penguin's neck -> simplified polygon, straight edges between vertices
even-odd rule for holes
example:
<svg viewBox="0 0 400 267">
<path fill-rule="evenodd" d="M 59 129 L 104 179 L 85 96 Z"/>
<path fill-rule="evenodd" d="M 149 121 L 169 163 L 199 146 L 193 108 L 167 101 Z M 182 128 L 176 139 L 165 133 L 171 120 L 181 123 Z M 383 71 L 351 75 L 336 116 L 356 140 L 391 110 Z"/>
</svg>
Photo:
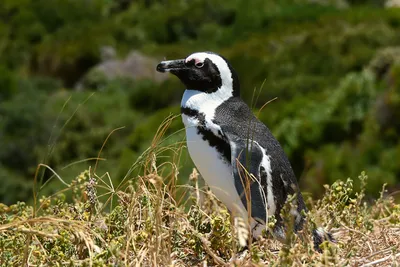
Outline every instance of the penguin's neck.
<svg viewBox="0 0 400 267">
<path fill-rule="evenodd" d="M 213 119 L 217 108 L 219 106 L 233 96 L 232 91 L 233 93 L 232 87 L 222 86 L 216 91 L 212 93 L 208 93 L 197 90 L 186 89 L 183 95 L 181 103 L 181 108 L 189 109 L 197 112 L 203 114 L 208 119 Z"/>
</svg>

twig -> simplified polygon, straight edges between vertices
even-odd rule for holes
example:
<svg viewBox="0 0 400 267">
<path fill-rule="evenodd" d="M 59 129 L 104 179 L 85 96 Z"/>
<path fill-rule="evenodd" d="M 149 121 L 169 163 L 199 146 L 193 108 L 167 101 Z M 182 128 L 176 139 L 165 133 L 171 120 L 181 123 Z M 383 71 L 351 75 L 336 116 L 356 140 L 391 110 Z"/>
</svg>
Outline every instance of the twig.
<svg viewBox="0 0 400 267">
<path fill-rule="evenodd" d="M 263 105 L 259 110 L 257 114 L 257 118 L 258 117 L 263 108 L 270 103 L 278 99 L 278 97 L 276 97 L 268 101 L 264 104 Z"/>
<path fill-rule="evenodd" d="M 23 255 L 23 261 L 24 267 L 26 266 L 27 267 L 30 265 L 28 264 L 29 258 L 29 247 L 31 243 L 32 238 L 32 234 L 28 233 L 26 239 L 26 244 L 24 248 Z"/>
<path fill-rule="evenodd" d="M 363 236 L 368 239 L 369 242 L 372 243 L 373 243 L 370 237 L 369 237 L 365 234 L 355 229 L 352 229 L 344 225 L 343 223 L 339 222 L 341 226 L 351 232 L 357 233 Z M 372 254 L 374 251 L 372 247 L 371 249 L 371 247 L 367 241 L 367 244 Z"/>
<path fill-rule="evenodd" d="M 26 228 L 18 228 L 13 231 L 20 232 L 24 233 L 42 236 L 50 238 L 58 238 L 61 237 L 57 234 L 53 234 L 47 233 L 37 230 L 30 229 Z"/>
<path fill-rule="evenodd" d="M 125 126 L 123 126 L 112 130 L 108 135 L 104 141 L 101 148 L 100 147 L 100 152 L 99 150 L 97 158 L 94 168 L 93 173 L 91 175 L 97 172 L 96 171 L 98 164 L 100 158 L 101 160 L 100 156 L 108 140 L 111 136 L 113 133 L 117 131 L 125 128 Z"/>
<path fill-rule="evenodd" d="M 394 258 L 398 258 L 396 257 L 400 256 L 400 253 L 398 253 L 394 255 L 390 255 L 380 259 L 370 262 L 366 264 L 362 265 L 362 267 L 372 266 L 386 261 L 390 259 L 390 258 L 394 256 Z"/>
<path fill-rule="evenodd" d="M 201 241 L 207 253 L 212 257 L 216 264 L 217 263 L 219 265 L 225 266 L 226 264 L 222 258 L 221 258 L 212 251 L 208 244 L 209 242 L 209 241 L 199 234 L 197 236 Z"/>
<path fill-rule="evenodd" d="M 368 256 L 364 258 L 364 260 L 368 259 L 378 254 L 383 254 L 381 253 L 386 254 L 388 252 L 389 252 L 393 249 L 397 247 L 393 246 L 385 249 L 383 249 L 381 250 L 371 254 L 371 255 Z"/>
</svg>

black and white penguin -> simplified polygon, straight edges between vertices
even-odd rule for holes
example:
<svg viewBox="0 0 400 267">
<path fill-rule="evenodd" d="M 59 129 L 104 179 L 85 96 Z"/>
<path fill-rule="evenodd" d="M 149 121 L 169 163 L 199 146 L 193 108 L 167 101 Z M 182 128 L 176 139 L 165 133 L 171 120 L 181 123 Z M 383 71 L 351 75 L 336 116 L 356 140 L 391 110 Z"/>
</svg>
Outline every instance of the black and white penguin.
<svg viewBox="0 0 400 267">
<path fill-rule="evenodd" d="M 288 195 L 295 195 L 295 203 L 297 208 L 291 211 L 294 221 L 294 231 L 302 230 L 305 220 L 303 211 L 307 210 L 295 176 L 290 163 L 279 143 L 264 124 L 256 118 L 250 108 L 240 97 L 240 85 L 237 73 L 225 58 L 212 52 L 200 52 L 189 55 L 186 59 L 163 61 L 157 65 L 157 72 L 170 72 L 178 77 L 186 87 L 181 103 L 182 118 L 186 129 L 187 145 L 190 155 L 198 170 L 214 194 L 230 211 L 233 215 L 242 217 L 245 222 L 250 224 L 253 238 L 258 237 L 266 227 L 268 216 L 274 215 L 276 219 L 275 227 L 271 231 L 272 235 L 279 240 L 285 240 L 285 228 L 280 212 L 287 199 Z M 317 228 L 313 233 L 315 250 L 320 251 L 319 245 L 325 240 L 332 237 L 321 228 Z"/>
</svg>

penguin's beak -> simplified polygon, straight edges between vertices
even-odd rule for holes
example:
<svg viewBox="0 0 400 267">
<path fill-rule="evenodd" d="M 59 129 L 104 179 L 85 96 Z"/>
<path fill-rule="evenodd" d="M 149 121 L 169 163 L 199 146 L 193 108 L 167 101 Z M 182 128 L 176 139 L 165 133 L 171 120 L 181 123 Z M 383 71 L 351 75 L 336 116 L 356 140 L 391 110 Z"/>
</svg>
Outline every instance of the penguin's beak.
<svg viewBox="0 0 400 267">
<path fill-rule="evenodd" d="M 172 73 L 177 72 L 180 70 L 187 68 L 185 64 L 185 60 L 183 59 L 178 59 L 180 60 L 175 60 L 163 61 L 158 64 L 156 68 L 157 71 L 160 72 L 166 72 L 170 71 Z"/>
</svg>

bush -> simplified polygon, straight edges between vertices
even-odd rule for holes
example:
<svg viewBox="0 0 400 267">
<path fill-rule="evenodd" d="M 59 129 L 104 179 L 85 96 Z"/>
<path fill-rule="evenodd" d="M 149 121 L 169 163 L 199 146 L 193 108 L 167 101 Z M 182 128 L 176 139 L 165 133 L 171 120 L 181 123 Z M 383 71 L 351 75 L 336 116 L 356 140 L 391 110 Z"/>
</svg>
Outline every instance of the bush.
<svg viewBox="0 0 400 267">
<path fill-rule="evenodd" d="M 366 205 L 364 188 L 368 178 L 364 172 L 359 177 L 361 190 L 354 190 L 354 179 L 339 180 L 331 185 L 326 185 L 323 198 L 315 203 L 309 198 L 307 203 L 312 205 L 302 237 L 290 233 L 284 245 L 265 235 L 248 245 L 248 253 L 238 252 L 241 235 L 248 228 L 233 221 L 226 209 L 206 189 L 199 187 L 199 178 L 196 172 L 192 173 L 190 182 L 183 187 L 193 202 L 188 212 L 184 212 L 185 204 L 177 193 L 175 183 L 166 177 L 176 175 L 176 171 L 164 173 L 166 163 L 159 163 L 157 158 L 150 154 L 140 160 L 146 170 L 142 175 L 133 177 L 133 182 L 118 186 L 88 170 L 82 172 L 69 183 L 64 191 L 69 191 L 73 196 L 73 202 L 66 202 L 63 192 L 50 197 L 42 196 L 30 206 L 22 202 L 8 206 L 0 203 L 0 239 L 1 249 L 0 260 L 7 265 L 37 264 L 45 262 L 51 265 L 67 263 L 76 266 L 120 264 L 129 263 L 141 265 L 170 263 L 194 266 L 206 263 L 221 265 L 234 261 L 238 265 L 261 264 L 292 265 L 296 263 L 326 265 L 358 265 L 378 261 L 392 264 L 397 260 L 391 254 L 398 255 L 398 225 L 400 221 L 400 205 L 396 204 L 393 198 L 381 196 L 370 206 Z M 322 245 L 323 253 L 319 254 L 314 251 L 311 239 L 303 237 L 310 236 L 316 224 L 329 225 L 338 244 L 324 242 Z M 284 208 L 285 221 L 289 221 L 291 205 L 287 203 Z M 387 257 L 385 252 L 371 254 L 371 250 L 365 246 L 366 241 L 374 251 L 389 251 Z M 105 188 L 109 190 L 104 195 L 99 192 Z M 153 152 L 164 148 L 158 147 Z"/>
<path fill-rule="evenodd" d="M 2 61 L 0 68 L 0 156 L 4 183 L 16 188 L 17 184 L 32 180 L 38 162 L 47 163 L 69 181 L 83 168 L 93 166 L 95 160 L 89 160 L 98 155 L 107 136 L 116 128 L 125 127 L 112 133 L 101 154 L 107 161 L 101 160 L 98 165 L 99 171 L 109 171 L 116 182 L 126 176 L 135 160 L 151 143 L 160 123 L 171 113 L 179 114 L 178 104 L 184 89 L 176 77 L 159 84 L 148 81 L 109 80 L 95 75 L 78 92 L 70 89 L 99 59 L 99 48 L 107 45 L 114 46 L 121 56 L 134 48 L 154 58 L 181 58 L 195 51 L 210 50 L 223 54 L 238 71 L 241 81 L 243 99 L 257 110 L 266 102 L 276 97 L 260 114 L 260 118 L 267 124 L 282 143 L 302 184 L 318 195 L 319 190 L 311 180 L 318 176 L 322 183 L 331 183 L 339 177 L 354 176 L 365 168 L 371 173 L 369 192 L 377 194 L 377 184 L 387 181 L 392 184 L 398 183 L 398 167 L 388 158 L 398 156 L 399 107 L 396 50 L 399 41 L 400 14 L 395 9 L 385 10 L 370 4 L 342 9 L 335 0 L 312 3 L 305 1 L 215 1 L 211 4 L 204 0 L 167 2 L 163 1 L 64 1 L 19 1 L 5 0 L 0 3 L 0 54 Z M 183 174 L 189 174 L 192 165 L 189 158 L 179 166 Z M 172 125 L 170 134 L 183 127 L 178 118 Z M 251 103 L 253 95 L 264 85 L 255 103 Z M 53 192 L 58 188 L 50 183 L 46 188 Z M 181 133 L 172 141 L 181 141 L 185 134 Z M 53 176 L 50 172 L 45 171 L 44 180 Z M 353 161 L 346 161 L 335 157 L 351 157 Z M 6 179 L 12 176 L 13 184 Z M 26 190 L 27 199 L 32 195 Z"/>
</svg>

